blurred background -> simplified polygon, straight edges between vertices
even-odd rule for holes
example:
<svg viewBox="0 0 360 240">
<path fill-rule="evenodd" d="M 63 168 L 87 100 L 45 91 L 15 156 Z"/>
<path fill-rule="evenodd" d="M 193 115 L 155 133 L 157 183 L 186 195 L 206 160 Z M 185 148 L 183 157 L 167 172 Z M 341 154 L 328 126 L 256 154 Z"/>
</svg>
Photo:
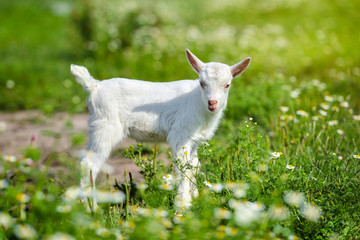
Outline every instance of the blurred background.
<svg viewBox="0 0 360 240">
<path fill-rule="evenodd" d="M 0 111 L 14 111 L 28 109 L 39 109 L 48 115 L 62 110 L 74 113 L 87 111 L 85 100 L 86 96 L 80 85 L 76 84 L 69 70 L 72 63 L 86 66 L 95 78 L 100 79 L 115 77 L 133 78 L 154 81 L 170 81 L 182 79 L 197 79 L 196 75 L 188 64 L 184 53 L 187 47 L 204 62 L 219 61 L 232 65 L 250 56 L 252 60 L 251 66 L 241 77 L 235 80 L 232 88 L 227 114 L 230 119 L 239 120 L 250 115 L 254 117 L 260 124 L 267 125 L 271 120 L 268 113 L 277 109 L 288 101 L 289 94 L 282 94 L 299 88 L 303 90 L 297 94 L 307 94 L 306 84 L 310 83 L 319 87 L 326 83 L 325 93 L 340 94 L 347 100 L 351 100 L 351 106 L 355 111 L 360 109 L 360 101 L 357 96 L 360 92 L 360 58 L 359 45 L 360 1 L 340 0 L 220 0 L 175 0 L 171 1 L 161 0 L 57 0 L 48 1 L 33 0 L 0 1 Z M 317 98 L 316 94 L 301 102 L 304 106 L 294 106 L 311 112 L 312 102 Z"/>
</svg>

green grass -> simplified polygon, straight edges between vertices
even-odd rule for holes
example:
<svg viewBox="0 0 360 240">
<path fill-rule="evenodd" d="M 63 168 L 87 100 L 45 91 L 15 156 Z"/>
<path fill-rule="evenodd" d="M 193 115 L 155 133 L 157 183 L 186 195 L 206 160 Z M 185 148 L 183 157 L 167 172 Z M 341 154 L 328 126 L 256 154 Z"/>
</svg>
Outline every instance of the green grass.
<svg viewBox="0 0 360 240">
<path fill-rule="evenodd" d="M 69 74 L 69 64 L 74 63 L 86 65 L 97 79 L 119 76 L 157 81 L 165 81 L 197 77 L 186 61 L 184 49 L 189 48 L 204 61 L 220 61 L 231 64 L 250 56 L 253 62 L 243 75 L 233 83 L 225 116 L 216 136 L 207 145 L 201 144 L 199 151 L 202 173 L 196 177 L 200 195 L 189 210 L 183 210 L 181 218 L 174 213 L 182 209 L 175 200 L 176 184 L 169 191 L 160 189 L 164 176 L 172 171 L 171 166 L 165 166 L 157 159 L 154 166 L 154 151 L 147 145 L 139 145 L 124 151 L 115 151 L 114 156 L 124 155 L 133 159 L 141 167 L 146 189 L 133 183 L 129 177 L 125 183 L 107 182 L 106 191 L 117 189 L 126 194 L 115 203 L 100 203 L 100 210 L 93 212 L 87 211 L 88 206 L 79 203 L 75 189 L 69 187 L 78 185 L 80 170 L 76 160 L 67 153 L 53 153 L 43 157 L 43 151 L 33 146 L 24 146 L 23 156 L 34 161 L 19 159 L 13 162 L 7 156 L 0 160 L 0 238 L 9 239 L 20 238 L 22 224 L 29 224 L 23 238 L 54 239 L 54 233 L 68 233 L 68 239 L 150 239 L 297 239 L 359 239 L 360 225 L 360 179 L 359 150 L 360 76 L 358 42 L 359 3 L 355 1 L 222 1 L 223 5 L 216 5 L 216 1 L 155 1 L 150 4 L 145 1 L 137 1 L 138 5 L 130 5 L 125 1 L 108 1 L 104 5 L 94 0 L 62 1 L 70 6 L 71 12 L 58 15 L 52 10 L 55 2 L 30 0 L 0 2 L 0 38 L 1 46 L 0 85 L 0 109 L 4 111 L 39 109 L 48 114 L 58 111 L 86 112 L 85 95 Z M 84 135 L 72 135 L 70 140 L 75 150 L 84 145 Z M 301 202 L 294 206 L 287 198 L 295 192 Z M 207 187 L 205 181 L 224 186 L 221 191 Z M 282 152 L 280 158 L 271 158 L 271 152 Z M 62 166 L 69 170 L 53 171 L 53 166 Z M 248 214 L 247 220 L 253 222 L 247 223 L 240 216 Z M 280 106 L 288 107 L 287 113 L 280 110 Z M 293 170 L 286 168 L 287 164 L 295 166 Z M 237 188 L 231 188 L 233 180 Z M 32 228 L 37 234 L 31 235 Z"/>
</svg>

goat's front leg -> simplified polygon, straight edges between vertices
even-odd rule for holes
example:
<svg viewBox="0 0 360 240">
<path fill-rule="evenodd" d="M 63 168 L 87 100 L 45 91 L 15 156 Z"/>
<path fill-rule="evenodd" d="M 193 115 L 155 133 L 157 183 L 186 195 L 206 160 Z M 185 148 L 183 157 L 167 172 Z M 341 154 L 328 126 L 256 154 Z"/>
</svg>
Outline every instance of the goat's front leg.
<svg viewBox="0 0 360 240">
<path fill-rule="evenodd" d="M 199 162 L 196 153 L 196 148 L 192 148 L 191 145 L 186 145 L 184 146 L 178 147 L 176 153 L 177 161 L 175 169 L 177 175 L 180 176 L 180 182 L 178 188 L 177 196 L 177 200 L 181 201 L 183 206 L 187 208 L 191 206 L 192 197 L 198 197 L 198 191 L 196 186 L 196 182 L 195 175 L 199 168 Z"/>
</svg>

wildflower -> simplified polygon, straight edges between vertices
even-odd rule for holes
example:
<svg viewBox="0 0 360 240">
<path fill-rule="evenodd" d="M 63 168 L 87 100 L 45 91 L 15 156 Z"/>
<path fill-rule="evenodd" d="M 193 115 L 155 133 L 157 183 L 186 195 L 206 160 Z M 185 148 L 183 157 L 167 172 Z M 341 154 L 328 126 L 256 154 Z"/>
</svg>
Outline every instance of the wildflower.
<svg viewBox="0 0 360 240">
<path fill-rule="evenodd" d="M 272 206 L 269 211 L 270 215 L 271 218 L 279 220 L 283 220 L 287 218 L 289 216 L 289 212 L 287 208 L 283 205 L 282 204 L 278 204 L 273 206 Z"/>
<path fill-rule="evenodd" d="M 300 94 L 300 90 L 298 89 L 296 89 L 290 92 L 290 96 L 293 98 L 298 98 L 299 94 Z"/>
<path fill-rule="evenodd" d="M 240 189 L 238 188 L 233 191 L 235 197 L 237 198 L 241 198 L 245 196 L 246 194 L 246 193 L 245 189 Z"/>
<path fill-rule="evenodd" d="M 312 180 L 316 180 L 317 182 L 317 178 L 316 178 L 312 176 L 311 178 Z"/>
<path fill-rule="evenodd" d="M 230 190 L 235 190 L 233 189 L 237 188 L 237 184 L 236 183 L 232 181 L 227 181 L 229 182 L 226 182 L 225 186 L 226 184 L 226 188 L 228 188 Z"/>
<path fill-rule="evenodd" d="M 353 119 L 357 121 L 360 121 L 360 114 L 358 115 L 353 115 Z"/>
<path fill-rule="evenodd" d="M 337 133 L 340 135 L 344 135 L 344 131 L 340 129 L 337 129 Z"/>
<path fill-rule="evenodd" d="M 56 211 L 60 213 L 67 213 L 71 211 L 71 206 L 69 205 L 59 205 L 56 207 Z"/>
<path fill-rule="evenodd" d="M 278 158 L 283 154 L 280 152 L 272 152 L 271 155 L 272 153 L 272 158 L 269 159 L 274 159 Z"/>
<path fill-rule="evenodd" d="M 171 174 L 170 174 L 163 176 L 163 183 L 170 184 L 171 184 L 172 180 L 173 179 Z"/>
<path fill-rule="evenodd" d="M 0 212 L 0 226 L 1 226 L 6 229 L 5 230 L 13 225 L 15 221 L 14 220 L 8 213 Z"/>
<path fill-rule="evenodd" d="M 14 228 L 14 233 L 18 238 L 23 239 L 32 239 L 36 237 L 36 232 L 34 228 L 31 225 L 27 224 L 16 224 Z"/>
<path fill-rule="evenodd" d="M 239 204 L 238 208 L 236 208 L 235 213 L 235 218 L 236 222 L 240 225 L 247 225 L 259 219 L 261 215 L 262 214 L 260 214 L 263 209 L 263 205 L 257 202 L 244 202 Z"/>
<path fill-rule="evenodd" d="M 69 187 L 65 192 L 64 196 L 65 200 L 74 200 L 79 197 L 81 193 L 82 193 L 80 188 L 76 186 L 71 186 L 73 187 Z"/>
<path fill-rule="evenodd" d="M 294 119 L 294 116 L 292 115 L 288 115 L 287 118 L 290 122 L 291 121 Z"/>
<path fill-rule="evenodd" d="M 16 195 L 16 198 L 19 202 L 24 203 L 28 202 L 30 199 L 30 198 L 27 194 L 20 192 Z"/>
<path fill-rule="evenodd" d="M 173 186 L 170 184 L 164 183 L 160 185 L 159 184 L 159 188 L 163 190 L 169 191 L 173 189 Z"/>
<path fill-rule="evenodd" d="M 6 87 L 9 89 L 13 89 L 15 85 L 15 82 L 13 80 L 9 79 L 8 79 L 6 83 Z"/>
<path fill-rule="evenodd" d="M 215 216 L 222 219 L 230 219 L 231 217 L 231 212 L 228 210 L 224 208 L 217 208 L 213 211 L 215 212 Z"/>
<path fill-rule="evenodd" d="M 325 116 L 327 116 L 327 112 L 321 109 L 322 110 L 319 110 L 320 115 Z"/>
<path fill-rule="evenodd" d="M 338 124 L 338 121 L 336 120 L 332 120 L 328 122 L 329 127 L 330 126 L 333 126 Z"/>
<path fill-rule="evenodd" d="M 205 140 L 203 143 L 205 146 L 209 146 L 209 142 L 208 144 Z"/>
<path fill-rule="evenodd" d="M 30 158 L 24 158 L 22 161 L 28 166 L 33 166 L 34 165 L 34 161 Z"/>
<path fill-rule="evenodd" d="M 296 235 L 292 235 L 288 237 L 288 240 L 299 240 L 299 237 L 295 236 Z"/>
<path fill-rule="evenodd" d="M 145 182 L 141 182 L 136 185 L 137 189 L 141 190 L 145 190 L 147 188 L 147 184 Z"/>
<path fill-rule="evenodd" d="M 360 159 L 360 155 L 358 153 L 357 155 L 353 155 L 354 158 L 359 159 Z"/>
<path fill-rule="evenodd" d="M 291 165 L 286 165 L 286 168 L 292 170 L 296 169 L 295 168 L 295 166 Z"/>
<path fill-rule="evenodd" d="M 301 214 L 307 219 L 311 221 L 318 221 L 321 215 L 321 211 L 319 207 L 315 205 L 311 204 L 306 204 L 301 210 Z"/>
<path fill-rule="evenodd" d="M 72 236 L 68 234 L 60 232 L 56 232 L 56 233 L 46 238 L 46 240 L 74 240 L 76 239 Z"/>
<path fill-rule="evenodd" d="M 10 162 L 16 162 L 17 158 L 15 156 L 9 155 L 4 155 L 3 158 L 5 161 Z"/>
<path fill-rule="evenodd" d="M 303 194 L 298 192 L 292 191 L 290 191 L 286 193 L 284 197 L 284 201 L 288 204 L 292 206 L 300 206 L 305 200 L 305 198 Z"/>
<path fill-rule="evenodd" d="M 325 101 L 332 102 L 333 102 L 333 97 L 332 97 L 328 95 L 327 95 L 324 97 Z"/>
<path fill-rule="evenodd" d="M 226 227 L 225 229 L 225 233 L 230 236 L 235 236 L 239 231 L 237 228 L 233 227 Z"/>
<path fill-rule="evenodd" d="M 249 121 L 253 121 L 253 118 L 251 117 L 249 117 Z"/>
<path fill-rule="evenodd" d="M 289 108 L 286 106 L 280 106 L 280 110 L 283 112 L 288 112 Z"/>
<path fill-rule="evenodd" d="M 184 216 L 183 215 L 181 211 L 176 211 L 175 214 L 175 216 L 180 217 Z"/>
<path fill-rule="evenodd" d="M 230 208 L 235 209 L 239 208 L 241 205 L 242 204 L 240 200 L 231 199 L 230 198 L 229 203 Z"/>
<path fill-rule="evenodd" d="M 328 105 L 330 104 L 325 103 L 321 103 L 320 106 L 322 108 L 325 110 L 328 110 L 330 106 Z"/>
<path fill-rule="evenodd" d="M 4 179 L 0 180 L 0 189 L 4 189 L 8 187 L 9 185 L 9 183 L 7 179 Z"/>
<path fill-rule="evenodd" d="M 297 112 L 296 110 L 296 114 L 303 117 L 308 117 L 308 113 L 306 111 L 302 110 L 298 110 Z"/>
<path fill-rule="evenodd" d="M 349 103 L 346 101 L 342 101 L 340 104 L 340 106 L 344 108 L 348 108 L 349 107 Z"/>
<path fill-rule="evenodd" d="M 338 112 L 339 112 L 339 107 L 337 106 L 333 106 L 332 109 L 333 111 Z"/>
<path fill-rule="evenodd" d="M 168 212 L 165 210 L 161 209 L 157 209 L 153 211 L 154 215 L 158 217 L 165 218 L 168 216 Z"/>
<path fill-rule="evenodd" d="M 111 233 L 108 229 L 104 228 L 100 228 L 96 230 L 96 234 L 101 237 L 107 238 L 110 237 Z"/>
<path fill-rule="evenodd" d="M 287 119 L 287 115 L 281 115 L 280 118 L 280 120 L 286 120 Z"/>
<path fill-rule="evenodd" d="M 314 121 L 318 121 L 319 120 L 319 116 L 312 116 L 312 120 Z"/>
<path fill-rule="evenodd" d="M 172 228 L 173 226 L 172 222 L 169 220 L 165 218 L 161 220 L 161 221 L 165 228 Z"/>
<path fill-rule="evenodd" d="M 204 186 L 210 187 L 208 188 L 212 188 L 212 184 L 208 181 L 206 181 L 202 182 L 206 185 Z"/>
<path fill-rule="evenodd" d="M 219 183 L 214 183 L 211 188 L 211 190 L 213 190 L 215 192 L 221 192 L 223 188 L 223 185 Z"/>
<path fill-rule="evenodd" d="M 137 208 L 137 214 L 141 215 L 142 216 L 146 216 L 144 217 L 149 216 L 153 213 L 152 212 L 151 209 L 145 208 L 139 208 L 141 207 Z"/>
</svg>

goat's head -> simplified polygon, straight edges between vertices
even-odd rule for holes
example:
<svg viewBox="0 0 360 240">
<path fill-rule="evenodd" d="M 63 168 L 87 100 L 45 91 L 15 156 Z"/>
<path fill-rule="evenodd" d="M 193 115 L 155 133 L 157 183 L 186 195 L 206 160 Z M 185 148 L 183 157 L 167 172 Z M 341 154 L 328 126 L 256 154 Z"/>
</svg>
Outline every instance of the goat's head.
<svg viewBox="0 0 360 240">
<path fill-rule="evenodd" d="M 190 64 L 193 68 L 199 75 L 199 82 L 201 89 L 204 102 L 210 112 L 215 112 L 219 109 L 223 109 L 226 107 L 228 94 L 233 77 L 234 78 L 240 75 L 248 66 L 250 62 L 250 58 L 246 58 L 246 59 L 232 66 L 229 66 L 225 64 L 213 62 L 208 63 L 204 63 L 200 60 L 192 53 L 187 49 L 186 52 L 187 58 Z"/>
</svg>

